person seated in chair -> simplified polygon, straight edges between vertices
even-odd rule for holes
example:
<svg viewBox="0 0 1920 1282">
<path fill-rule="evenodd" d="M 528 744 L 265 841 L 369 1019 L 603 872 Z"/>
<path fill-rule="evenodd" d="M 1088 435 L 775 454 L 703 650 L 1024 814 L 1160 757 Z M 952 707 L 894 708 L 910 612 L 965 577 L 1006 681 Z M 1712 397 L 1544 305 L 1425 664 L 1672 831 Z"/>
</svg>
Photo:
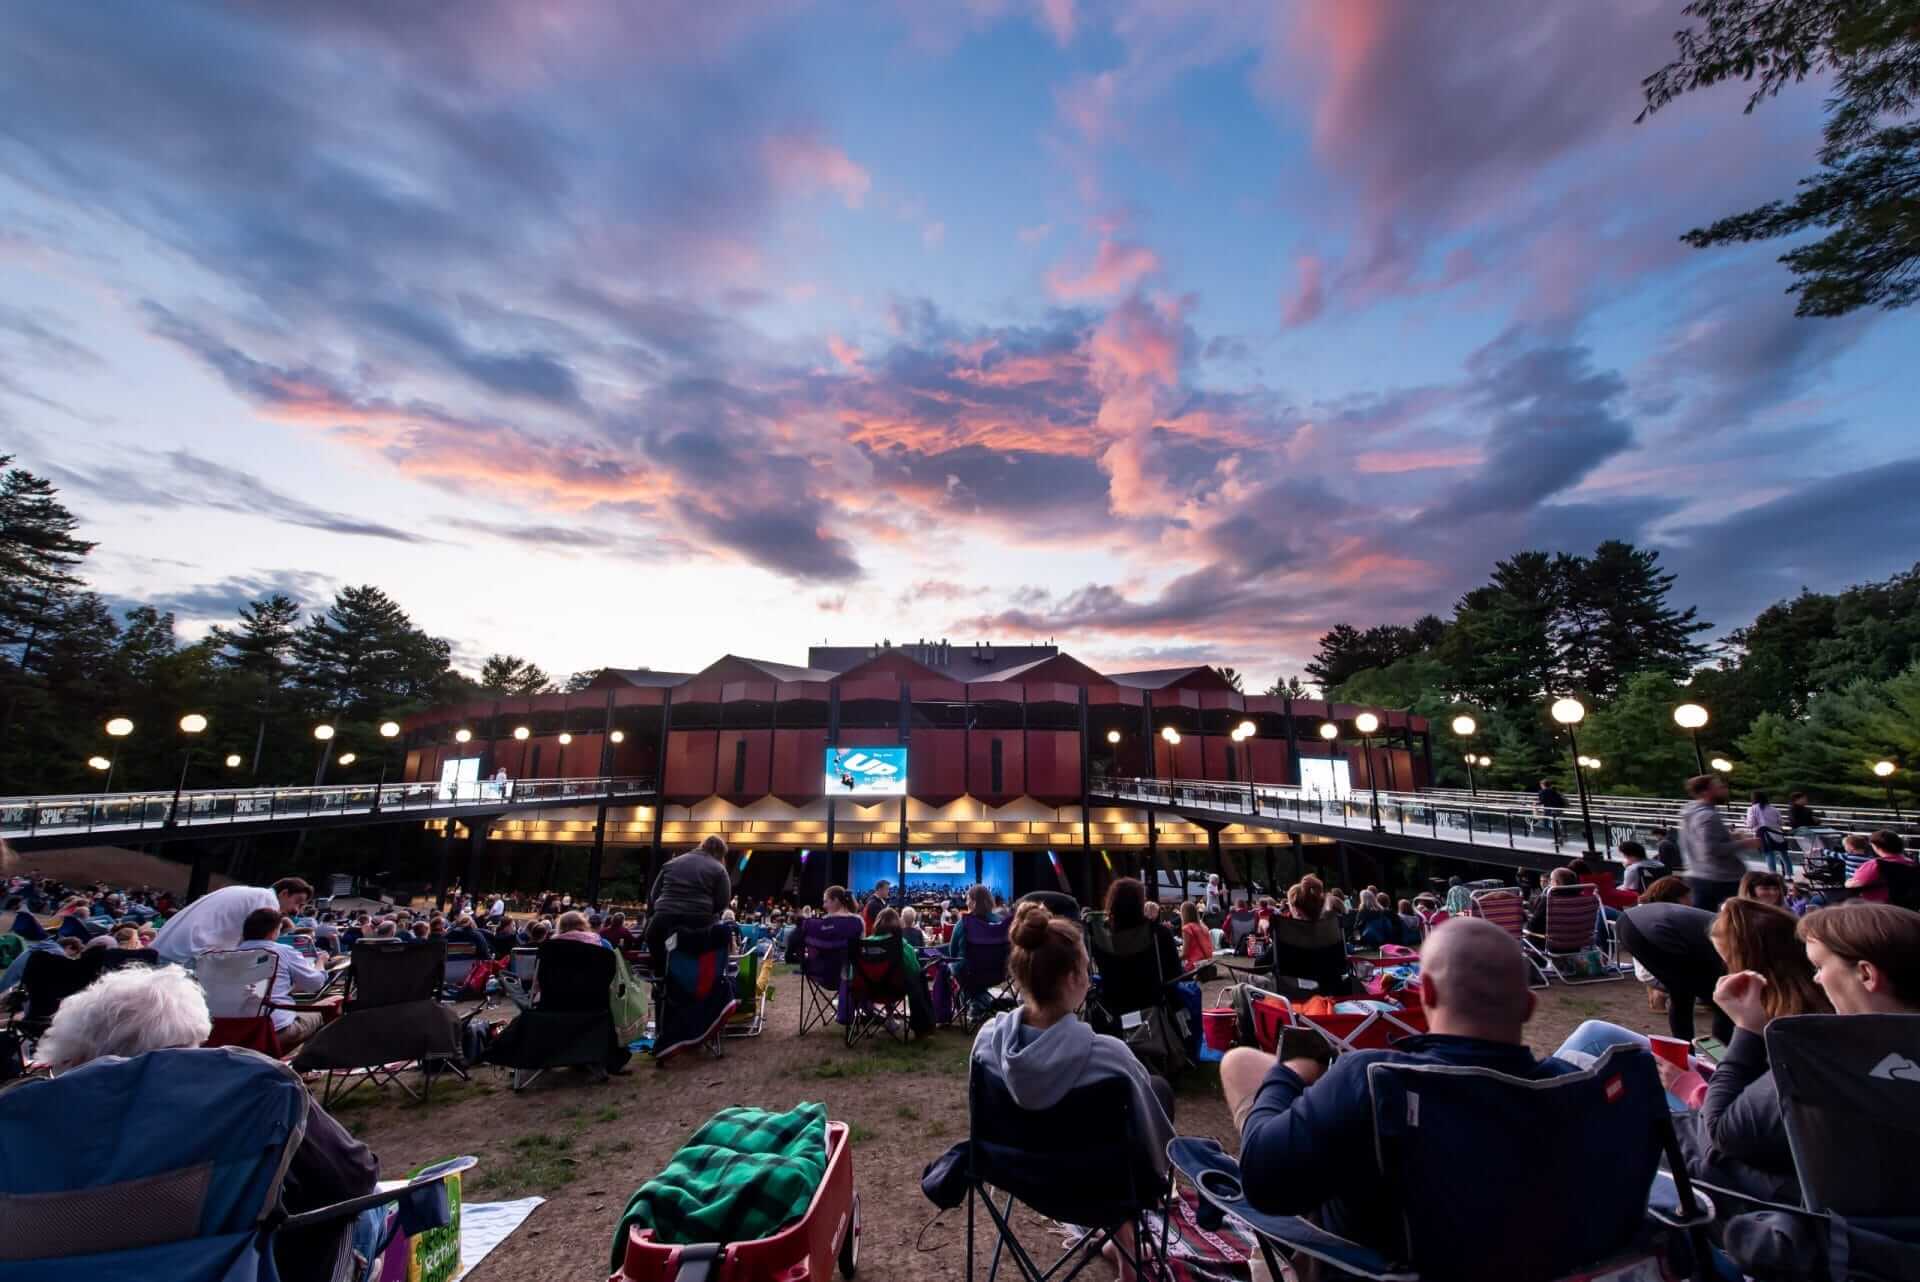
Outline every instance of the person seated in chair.
<svg viewBox="0 0 1920 1282">
<path fill-rule="evenodd" d="M 563 913 L 557 923 L 557 930 L 553 937 L 557 940 L 566 940 L 593 944 L 597 946 L 610 947 L 606 940 L 591 928 L 587 915 L 579 910 L 570 910 Z"/>
<path fill-rule="evenodd" d="M 1578 885 L 1578 872 L 1570 867 L 1552 869 L 1547 884 L 1537 896 L 1529 913 L 1525 928 L 1527 934 L 1543 938 L 1546 934 L 1546 916 L 1549 897 L 1547 888 Z"/>
<path fill-rule="evenodd" d="M 270 999 L 276 1005 L 269 1011 L 282 1054 L 289 1053 L 310 1038 L 323 1024 L 323 1016 L 318 1009 L 298 1012 L 279 1008 L 289 1003 L 296 992 L 304 994 L 316 992 L 325 986 L 328 976 L 326 971 L 310 962 L 298 949 L 277 940 L 282 920 L 278 908 L 260 908 L 249 914 L 242 924 L 243 939 L 237 947 L 242 950 L 270 950 L 276 952 L 279 962 Z"/>
<path fill-rule="evenodd" d="M 445 939 L 448 944 L 470 944 L 475 947 L 479 960 L 490 960 L 494 956 L 492 940 L 477 927 L 471 914 L 461 914 L 445 932 Z"/>
<path fill-rule="evenodd" d="M 646 930 L 646 940 L 655 973 L 665 973 L 667 938 L 681 929 L 704 931 L 713 927 L 730 905 L 733 890 L 725 862 L 728 848 L 724 838 L 711 834 L 696 848 L 667 861 L 656 878 L 648 899 L 649 917 Z"/>
<path fill-rule="evenodd" d="M 1861 891 L 1859 899 L 1872 903 L 1889 903 L 1889 889 L 1886 883 L 1887 877 L 1883 870 L 1888 865 L 1899 865 L 1911 869 L 1916 863 L 1906 852 L 1904 840 L 1897 832 L 1884 829 L 1872 833 L 1868 840 L 1873 856 L 1852 873 L 1847 882 L 1848 888 Z"/>
<path fill-rule="evenodd" d="M 201 1046 L 213 1025 L 201 988 L 184 969 L 134 967 L 111 972 L 62 1003 L 36 1053 L 58 1073 L 71 1072 L 104 1057 L 130 1058 L 155 1050 Z M 309 1104 L 304 1138 L 293 1154 L 281 1191 L 285 1210 L 295 1214 L 373 1192 L 380 1172 L 376 1155 L 346 1132 L 316 1101 Z M 333 1229 L 323 1228 L 301 1232 L 282 1232 L 274 1239 L 274 1256 L 282 1282 L 326 1282 L 331 1277 Z M 208 1117 L 208 1126 L 224 1125 L 228 1119 Z M 214 1050 L 206 1054 L 246 1053 Z M 278 909 L 271 910 L 278 928 Z"/>
<path fill-rule="evenodd" d="M 1373 1111 L 1366 1066 L 1380 1061 L 1480 1067 L 1535 1081 L 1578 1070 L 1554 1058 L 1537 1059 L 1521 1040 L 1536 1001 L 1528 986 L 1528 965 L 1519 944 L 1499 926 L 1478 918 L 1449 920 L 1431 933 L 1422 949 L 1419 987 L 1431 1033 L 1402 1040 L 1391 1049 L 1350 1052 L 1328 1066 L 1307 1057 L 1277 1062 L 1276 1057 L 1247 1047 L 1231 1050 L 1220 1067 L 1223 1092 L 1241 1130 L 1240 1164 L 1247 1199 L 1258 1209 L 1273 1214 L 1306 1215 L 1318 1211 L 1324 1228 L 1392 1255 L 1401 1253 L 1397 1211 L 1382 1198 L 1384 1180 L 1375 1158 Z"/>
<path fill-rule="evenodd" d="M 1096 1033 L 1076 1015 L 1092 985 L 1089 956 L 1079 926 L 1051 914 L 1041 903 L 1020 903 L 1010 928 L 1010 968 L 1025 998 L 1022 1007 L 996 1015 L 979 1033 L 971 1055 L 998 1076 L 1020 1108 L 1038 1113 L 1053 1107 L 1074 1088 L 1096 1081 L 1121 1077 L 1131 1086 L 1134 1139 L 1162 1181 L 1168 1172 L 1167 1144 L 1173 1137 L 1173 1094 L 1167 1082 L 1151 1075 L 1121 1039 Z M 1122 1263 L 1121 1280 L 1130 1282 L 1134 1273 Z M 1122 1244 L 1132 1252 L 1132 1239 L 1123 1236 Z"/>
<path fill-rule="evenodd" d="M 924 1036 L 932 1031 L 931 999 L 917 948 L 905 935 L 902 911 L 889 907 L 878 913 L 870 939 L 892 937 L 901 938 L 901 953 L 908 977 L 907 990 L 910 1025 L 915 1036 Z"/>
<path fill-rule="evenodd" d="M 1170 929 L 1155 918 L 1150 920 L 1147 910 L 1149 905 L 1143 883 L 1135 877 L 1119 877 L 1110 884 L 1104 905 L 1109 929 L 1117 934 L 1144 925 L 1150 929 L 1162 979 L 1169 982 L 1182 974 L 1178 946 Z"/>
</svg>

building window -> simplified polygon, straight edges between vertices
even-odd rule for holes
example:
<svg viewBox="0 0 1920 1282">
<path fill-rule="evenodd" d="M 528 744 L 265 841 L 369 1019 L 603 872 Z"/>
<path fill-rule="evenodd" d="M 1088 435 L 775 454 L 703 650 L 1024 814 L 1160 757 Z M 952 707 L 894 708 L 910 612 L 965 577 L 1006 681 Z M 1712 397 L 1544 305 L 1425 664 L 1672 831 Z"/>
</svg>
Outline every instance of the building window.
<svg viewBox="0 0 1920 1282">
<path fill-rule="evenodd" d="M 1003 792 L 1003 742 L 996 737 L 990 744 L 990 792 L 997 795 Z"/>
<path fill-rule="evenodd" d="M 747 757 L 747 744 L 744 738 L 736 741 L 734 757 L 732 791 L 737 794 L 744 793 L 746 789 Z"/>
</svg>

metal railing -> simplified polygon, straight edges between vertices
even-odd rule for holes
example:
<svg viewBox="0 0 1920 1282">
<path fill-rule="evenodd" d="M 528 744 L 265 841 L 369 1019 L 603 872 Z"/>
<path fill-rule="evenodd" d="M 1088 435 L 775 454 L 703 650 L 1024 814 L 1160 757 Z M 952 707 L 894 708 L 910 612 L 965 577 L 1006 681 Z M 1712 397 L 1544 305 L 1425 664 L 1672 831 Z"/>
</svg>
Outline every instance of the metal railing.
<svg viewBox="0 0 1920 1282">
<path fill-rule="evenodd" d="M 495 804 L 504 809 L 652 794 L 654 781 L 634 776 L 535 780 L 386 783 L 256 789 L 217 789 L 186 791 L 177 796 L 170 790 L 30 797 L 0 798 L 0 838 L 21 839 L 75 833 L 120 834 L 160 830 L 231 826 L 360 815 L 417 814 Z"/>
<path fill-rule="evenodd" d="M 1689 802 L 1686 798 L 1634 797 L 1589 793 L 1589 803 L 1596 815 L 1603 813 L 1629 818 L 1644 818 L 1670 826 Z M 1899 812 L 1883 807 L 1837 807 L 1825 805 L 1815 808 L 1824 826 L 1865 830 L 1880 828 L 1914 830 L 1920 827 L 1920 818 L 1905 810 Z M 1457 788 L 1434 788 L 1426 792 L 1453 801 L 1524 807 L 1537 806 L 1536 793 L 1482 788 L 1475 792 Z M 1730 826 L 1744 827 L 1746 802 L 1732 801 L 1717 808 Z M 1569 810 L 1578 810 L 1578 795 L 1571 795 Z M 1776 804 L 1783 814 L 1786 807 Z"/>
</svg>

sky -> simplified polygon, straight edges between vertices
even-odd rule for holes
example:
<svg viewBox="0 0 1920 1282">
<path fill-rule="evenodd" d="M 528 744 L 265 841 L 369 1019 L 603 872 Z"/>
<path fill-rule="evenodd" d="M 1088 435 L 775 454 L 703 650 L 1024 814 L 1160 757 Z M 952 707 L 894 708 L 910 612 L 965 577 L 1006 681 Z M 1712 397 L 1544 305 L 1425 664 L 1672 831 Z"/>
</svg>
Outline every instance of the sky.
<svg viewBox="0 0 1920 1282">
<path fill-rule="evenodd" d="M 1884 576 L 1920 559 L 1914 312 L 1797 320 L 1776 245 L 1697 252 L 1677 239 L 1687 229 L 1784 194 L 1815 165 L 1822 89 L 1807 84 L 1746 115 L 1740 86 L 1693 95 L 1638 124 L 1639 82 L 1669 56 L 1678 0 L 1579 5 L 1001 0 L 810 3 L 805 0 L 28 1 L 0 16 L 0 450 L 56 482 L 98 546 L 89 574 L 114 602 L 171 608 L 188 636 L 276 589 L 317 608 L 343 585 L 378 583 L 469 665 L 504 650 L 560 674 L 609 664 L 693 671 L 726 651 L 797 663 L 810 643 L 1052 640 L 1108 671 L 1212 660 L 1266 681 L 1299 671 L 1322 630 L 1440 613 L 1518 548 L 1582 551 L 1615 536 L 1659 548 L 1683 600 L 1724 631 L 1781 596 Z"/>
</svg>

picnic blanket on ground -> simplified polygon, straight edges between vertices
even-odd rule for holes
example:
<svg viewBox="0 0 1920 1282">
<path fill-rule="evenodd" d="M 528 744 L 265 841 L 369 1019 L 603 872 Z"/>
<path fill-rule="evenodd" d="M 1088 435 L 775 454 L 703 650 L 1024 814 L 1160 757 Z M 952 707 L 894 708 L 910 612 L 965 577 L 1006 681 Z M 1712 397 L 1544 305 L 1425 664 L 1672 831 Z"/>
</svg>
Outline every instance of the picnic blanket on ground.
<svg viewBox="0 0 1920 1282">
<path fill-rule="evenodd" d="M 768 1237 L 804 1214 L 825 1175 L 827 1156 L 825 1105 L 810 1102 L 783 1114 L 745 1107 L 723 1109 L 696 1130 L 659 1175 L 641 1185 L 632 1196 L 615 1232 L 610 1268 L 619 1269 L 630 1227 L 651 1228 L 655 1240 L 666 1244 L 735 1243 Z"/>
<path fill-rule="evenodd" d="M 1190 1186 L 1179 1184 L 1171 1201 L 1171 1217 L 1163 1217 L 1160 1207 L 1146 1211 L 1147 1231 L 1157 1241 L 1161 1237 L 1162 1219 L 1166 1218 L 1166 1247 L 1171 1282 L 1247 1282 L 1251 1275 L 1251 1261 L 1258 1256 L 1258 1248 L 1250 1232 L 1236 1220 L 1227 1217 L 1218 1229 L 1208 1230 L 1199 1225 L 1197 1194 Z M 1081 1240 L 1088 1231 L 1077 1226 L 1063 1225 L 1065 1246 Z"/>
</svg>

